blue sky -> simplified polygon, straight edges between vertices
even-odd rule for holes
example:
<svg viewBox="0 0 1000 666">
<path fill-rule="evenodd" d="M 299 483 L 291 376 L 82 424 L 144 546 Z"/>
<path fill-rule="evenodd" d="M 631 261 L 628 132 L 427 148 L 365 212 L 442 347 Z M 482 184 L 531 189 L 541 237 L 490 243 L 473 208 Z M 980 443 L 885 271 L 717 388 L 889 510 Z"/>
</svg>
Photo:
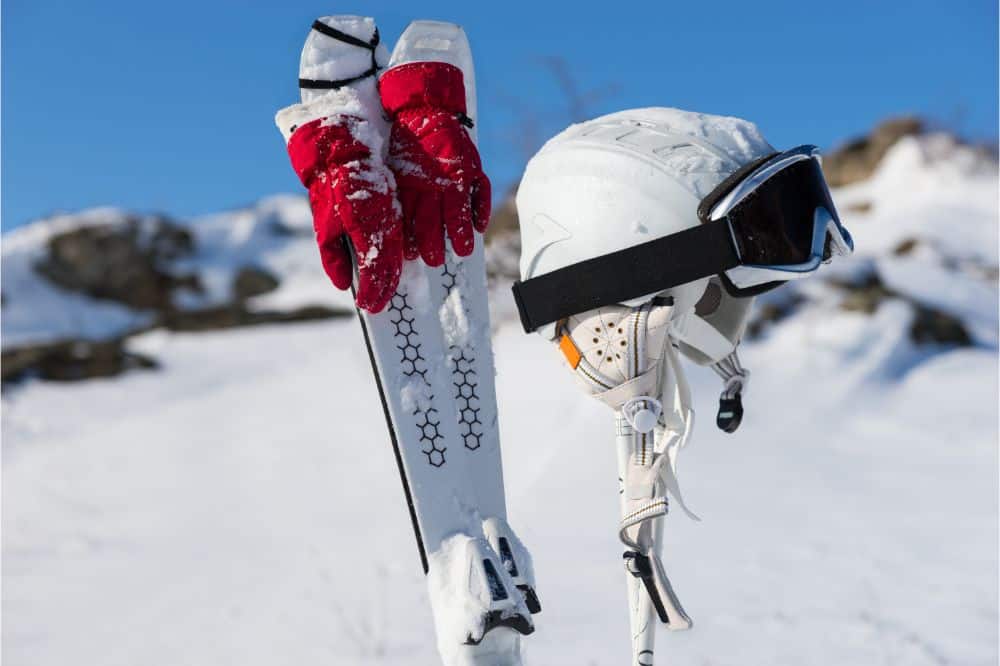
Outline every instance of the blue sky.
<svg viewBox="0 0 1000 666">
<path fill-rule="evenodd" d="M 300 190 L 271 119 L 276 109 L 296 100 L 298 52 L 314 16 L 352 12 L 376 17 L 384 38 L 392 41 L 414 17 L 450 20 L 466 26 L 478 66 L 481 152 L 498 191 L 516 181 L 531 146 L 568 123 L 573 114 L 556 72 L 568 71 L 585 102 L 577 113 L 593 115 L 631 107 L 656 105 L 741 116 L 757 122 L 772 144 L 783 147 L 812 142 L 828 148 L 890 114 L 916 112 L 972 138 L 997 139 L 997 6 L 995 2 L 865 2 L 860 0 L 624 3 L 435 1 L 322 3 L 301 1 L 241 2 L 174 0 L 168 3 L 5 0 L 2 6 L 2 216 L 5 230 L 53 211 L 112 204 L 143 211 L 162 211 L 182 217 L 245 205 L 266 194 Z"/>
</svg>

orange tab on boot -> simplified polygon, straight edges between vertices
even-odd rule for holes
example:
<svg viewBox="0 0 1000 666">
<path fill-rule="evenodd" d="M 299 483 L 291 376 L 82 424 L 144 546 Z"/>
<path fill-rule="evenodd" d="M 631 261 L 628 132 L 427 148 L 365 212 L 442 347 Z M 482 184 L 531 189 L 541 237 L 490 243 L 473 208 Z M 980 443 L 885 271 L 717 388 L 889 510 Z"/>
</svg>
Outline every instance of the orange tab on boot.
<svg viewBox="0 0 1000 666">
<path fill-rule="evenodd" d="M 582 356 L 569 336 L 564 333 L 558 345 L 572 368 L 575 370 L 579 364 Z"/>
</svg>

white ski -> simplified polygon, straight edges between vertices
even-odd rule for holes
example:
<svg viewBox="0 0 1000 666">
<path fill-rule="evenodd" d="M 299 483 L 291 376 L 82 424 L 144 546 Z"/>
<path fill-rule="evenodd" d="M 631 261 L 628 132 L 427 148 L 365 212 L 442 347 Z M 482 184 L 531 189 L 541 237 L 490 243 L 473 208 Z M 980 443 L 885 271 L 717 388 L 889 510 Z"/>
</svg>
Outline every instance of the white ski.
<svg viewBox="0 0 1000 666">
<path fill-rule="evenodd" d="M 460 452 L 472 476 L 476 479 L 477 506 L 484 519 L 484 531 L 491 545 L 501 558 L 518 587 L 525 593 L 527 605 L 533 614 L 541 610 L 535 593 L 530 557 L 506 524 L 506 510 L 495 389 L 495 372 L 490 334 L 491 330 L 485 262 L 485 240 L 483 234 L 475 231 L 474 253 L 466 257 L 458 257 L 448 246 L 445 265 L 439 269 L 425 269 L 433 283 L 435 272 L 439 289 L 435 300 L 441 303 L 440 315 L 452 379 L 462 446 Z M 475 76 L 471 50 L 462 27 L 450 23 L 430 21 L 414 21 L 396 43 L 389 66 L 414 61 L 436 61 L 450 63 L 463 71 L 467 102 L 467 114 L 473 121 L 478 118 Z M 469 132 L 474 142 L 477 138 L 477 130 L 474 122 Z"/>
<path fill-rule="evenodd" d="M 431 269 L 419 261 L 406 262 L 399 288 L 387 309 L 378 315 L 361 313 L 380 387 L 429 585 L 441 654 L 449 664 L 520 664 L 519 636 L 534 631 L 530 613 L 540 610 L 535 592 L 530 556 L 507 524 L 488 311 L 483 236 L 477 233 L 473 255 L 460 259 L 448 248 L 445 266 Z M 417 20 L 406 29 L 394 49 L 389 66 L 417 61 L 447 62 L 463 70 L 467 101 L 467 116 L 476 121 L 475 75 L 471 53 L 464 31 L 454 24 Z"/>
</svg>

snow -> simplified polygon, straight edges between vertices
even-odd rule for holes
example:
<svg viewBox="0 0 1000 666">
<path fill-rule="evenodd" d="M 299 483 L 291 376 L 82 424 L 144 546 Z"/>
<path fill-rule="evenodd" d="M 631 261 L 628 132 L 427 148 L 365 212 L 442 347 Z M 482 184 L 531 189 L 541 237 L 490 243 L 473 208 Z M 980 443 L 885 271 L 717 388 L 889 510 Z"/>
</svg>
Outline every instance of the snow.
<svg viewBox="0 0 1000 666">
<path fill-rule="evenodd" d="M 904 137 L 886 155 L 872 179 L 842 189 L 837 192 L 837 204 L 842 215 L 846 215 L 850 224 L 851 217 L 876 219 L 879 224 L 863 224 L 851 229 L 858 247 L 870 254 L 889 252 L 904 240 L 919 238 L 939 247 L 947 254 L 959 257 L 973 257 L 996 264 L 998 233 L 996 218 L 998 187 L 996 163 L 945 135 L 932 135 L 928 137 Z M 850 214 L 849 207 L 859 203 L 872 203 L 872 212 L 867 215 Z"/>
<path fill-rule="evenodd" d="M 464 277 L 464 272 L 458 271 L 456 277 L 457 288 L 449 292 L 439 309 L 438 316 L 448 347 L 463 347 L 478 339 L 487 339 L 488 335 L 483 337 L 471 336 L 471 324 L 465 307 L 462 302 L 461 281 Z"/>
<path fill-rule="evenodd" d="M 452 664 L 460 660 L 463 652 L 470 651 L 464 645 L 468 639 L 490 643 L 516 643 L 516 635 L 509 631 L 501 631 L 495 637 L 484 637 L 485 621 L 492 609 L 489 585 L 484 573 L 474 571 L 491 551 L 489 543 L 482 537 L 473 537 L 459 533 L 446 538 L 438 549 L 429 555 L 428 592 L 429 601 L 437 619 L 437 643 L 442 655 L 448 655 L 446 663 Z M 503 610 L 508 617 L 519 612 L 524 615 L 529 614 L 523 602 L 507 603 Z M 493 565 L 498 575 L 503 575 L 502 563 L 494 560 Z M 514 591 L 513 582 L 508 578 L 505 586 Z"/>
<path fill-rule="evenodd" d="M 930 305 L 961 319 L 970 327 L 973 337 L 981 344 L 997 346 L 996 312 L 997 290 L 995 283 L 991 284 L 972 275 L 957 273 L 941 265 L 939 261 L 907 257 L 888 257 L 878 263 L 878 272 L 881 279 L 890 289 L 909 296 L 922 303 Z"/>
<path fill-rule="evenodd" d="M 362 344 L 354 321 L 198 335 L 165 335 L 159 343 L 164 370 L 78 385 L 33 383 L 4 396 L 4 655 L 12 663 L 347 663 L 434 663 L 434 641 L 413 537 Z M 743 430 L 732 438 L 711 428 L 718 381 L 704 371 L 695 377 L 696 411 L 704 417 L 684 455 L 685 491 L 704 522 L 696 524 L 677 514 L 668 517 L 666 563 L 677 591 L 696 624 L 692 633 L 660 636 L 660 651 L 678 663 L 794 663 L 990 664 L 996 661 L 996 353 L 977 349 L 942 354 L 908 374 L 900 384 L 849 379 L 865 359 L 847 360 L 842 382 L 823 366 L 840 351 L 819 340 L 819 351 L 777 337 L 748 349 L 747 364 L 757 370 Z M 623 576 L 617 539 L 617 484 L 610 413 L 577 391 L 555 350 L 507 324 L 497 337 L 498 385 L 512 523 L 533 551 L 543 609 L 536 634 L 524 642 L 533 664 L 622 663 L 628 650 Z M 796 322 L 795 336 L 816 336 L 824 321 Z"/>
<path fill-rule="evenodd" d="M 3 658 L 13 664 L 307 664 L 438 663 L 425 583 L 362 337 L 354 320 L 331 321 L 197 334 L 146 333 L 129 344 L 158 358 L 163 369 L 73 384 L 30 381 L 3 392 Z M 695 629 L 657 637 L 658 664 L 879 664 L 988 666 L 998 660 L 997 309 L 997 232 L 996 170 L 957 146 L 941 145 L 898 144 L 875 179 L 835 194 L 860 250 L 856 258 L 821 270 L 828 279 L 876 269 L 887 283 L 921 302 L 937 302 L 975 330 L 976 347 L 915 346 L 908 335 L 914 309 L 902 299 L 886 299 L 872 315 L 838 309 L 838 292 L 820 278 L 793 287 L 804 303 L 743 348 L 743 362 L 754 374 L 742 427 L 734 436 L 713 428 L 720 383 L 712 372 L 687 365 L 698 420 L 682 461 L 685 497 L 703 520 L 695 523 L 676 511 L 666 518 L 664 564 Z M 621 664 L 628 659 L 627 611 L 618 524 L 618 486 L 611 412 L 579 390 L 557 349 L 508 320 L 496 322 L 497 385 L 511 523 L 532 552 L 543 610 L 524 646 L 528 664 Z M 302 199 L 283 198 L 193 224 L 206 249 L 191 261 L 219 274 L 252 259 L 283 276 L 282 288 L 262 298 L 286 302 L 341 298 L 322 275 Z M 56 315 L 73 297 L 17 282 L 43 228 L 30 227 L 4 237 L 4 291 L 13 305 L 22 293 L 41 294 L 34 324 L 4 306 L 4 340 L 66 327 Z M 81 302 L 73 306 L 103 326 L 117 325 L 115 310 Z M 271 238 L 267 219 L 303 232 Z M 911 237 L 920 241 L 912 254 L 896 256 L 892 249 Z M 847 211 L 851 200 L 872 202 L 870 212 Z"/>
<path fill-rule="evenodd" d="M 489 584 L 472 570 L 472 563 L 482 561 L 483 556 L 491 551 L 489 544 L 481 537 L 475 539 L 463 534 L 455 534 L 444 541 L 438 551 L 430 555 L 430 570 L 427 577 L 429 602 L 437 619 L 437 645 L 444 663 L 459 666 L 477 666 L 481 664 L 516 664 L 522 637 L 515 631 L 508 629 L 495 630 L 483 635 L 487 614 L 491 611 Z M 528 612 L 522 600 L 517 611 L 505 608 L 507 616 L 516 611 L 525 616 Z M 500 562 L 494 562 L 495 571 L 502 572 Z M 479 643 L 473 646 L 465 643 L 471 638 Z"/>
</svg>

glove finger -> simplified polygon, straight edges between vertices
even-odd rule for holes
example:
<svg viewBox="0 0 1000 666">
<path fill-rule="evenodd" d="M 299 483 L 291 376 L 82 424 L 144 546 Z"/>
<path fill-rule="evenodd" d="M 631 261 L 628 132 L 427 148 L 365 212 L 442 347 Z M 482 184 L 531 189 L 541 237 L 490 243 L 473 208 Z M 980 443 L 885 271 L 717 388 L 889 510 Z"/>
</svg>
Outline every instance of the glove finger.
<svg viewBox="0 0 1000 666">
<path fill-rule="evenodd" d="M 421 257 L 428 266 L 436 267 L 444 263 L 445 248 L 444 241 L 444 230 L 441 218 L 441 205 L 439 196 L 425 191 L 418 199 L 413 224 L 415 236 Z"/>
<path fill-rule="evenodd" d="M 366 266 L 359 268 L 359 284 L 356 300 L 357 306 L 374 314 L 383 310 L 396 291 L 401 274 L 402 248 L 401 241 L 391 246 L 383 246 L 378 258 L 372 261 Z"/>
<path fill-rule="evenodd" d="M 472 230 L 472 210 L 469 197 L 465 192 L 460 192 L 455 189 L 447 189 L 442 194 L 442 214 L 451 245 L 456 255 L 464 257 L 472 253 L 474 245 L 474 238 Z"/>
<path fill-rule="evenodd" d="M 408 188 L 399 190 L 397 194 L 402 212 L 402 240 L 403 256 L 408 260 L 415 260 L 419 255 L 419 249 L 415 231 L 416 227 L 414 217 L 420 194 Z"/>
<path fill-rule="evenodd" d="M 326 182 L 317 180 L 308 191 L 313 218 L 313 226 L 323 268 L 333 284 L 339 289 L 344 290 L 350 287 L 353 275 L 353 268 L 349 251 L 342 236 L 343 226 L 340 219 L 335 212 L 333 193 Z"/>
<path fill-rule="evenodd" d="M 477 231 L 484 233 L 490 221 L 491 209 L 491 184 L 487 176 L 483 175 L 474 184 L 472 188 L 472 223 Z"/>
<path fill-rule="evenodd" d="M 399 283 L 403 258 L 402 251 L 402 236 L 397 225 L 395 233 L 383 236 L 383 242 L 377 255 L 359 269 L 359 287 L 356 301 L 358 306 L 372 313 L 377 313 L 383 310 L 395 293 Z"/>
<path fill-rule="evenodd" d="M 314 231 L 320 244 L 331 238 L 339 237 L 343 231 L 340 219 L 335 212 L 334 194 L 329 184 L 329 179 L 316 179 L 309 189 L 309 201 L 312 214 Z"/>
<path fill-rule="evenodd" d="M 353 275 L 353 264 L 350 253 L 343 236 L 328 239 L 319 244 L 320 257 L 324 270 L 333 284 L 340 290 L 346 290 L 351 286 Z"/>
<path fill-rule="evenodd" d="M 358 306 L 373 313 L 381 311 L 394 293 L 399 281 L 402 263 L 402 241 L 400 213 L 394 204 L 391 194 L 369 190 L 369 198 L 354 201 L 352 212 L 352 222 L 349 233 L 357 248 L 358 286 L 356 301 Z"/>
</svg>

